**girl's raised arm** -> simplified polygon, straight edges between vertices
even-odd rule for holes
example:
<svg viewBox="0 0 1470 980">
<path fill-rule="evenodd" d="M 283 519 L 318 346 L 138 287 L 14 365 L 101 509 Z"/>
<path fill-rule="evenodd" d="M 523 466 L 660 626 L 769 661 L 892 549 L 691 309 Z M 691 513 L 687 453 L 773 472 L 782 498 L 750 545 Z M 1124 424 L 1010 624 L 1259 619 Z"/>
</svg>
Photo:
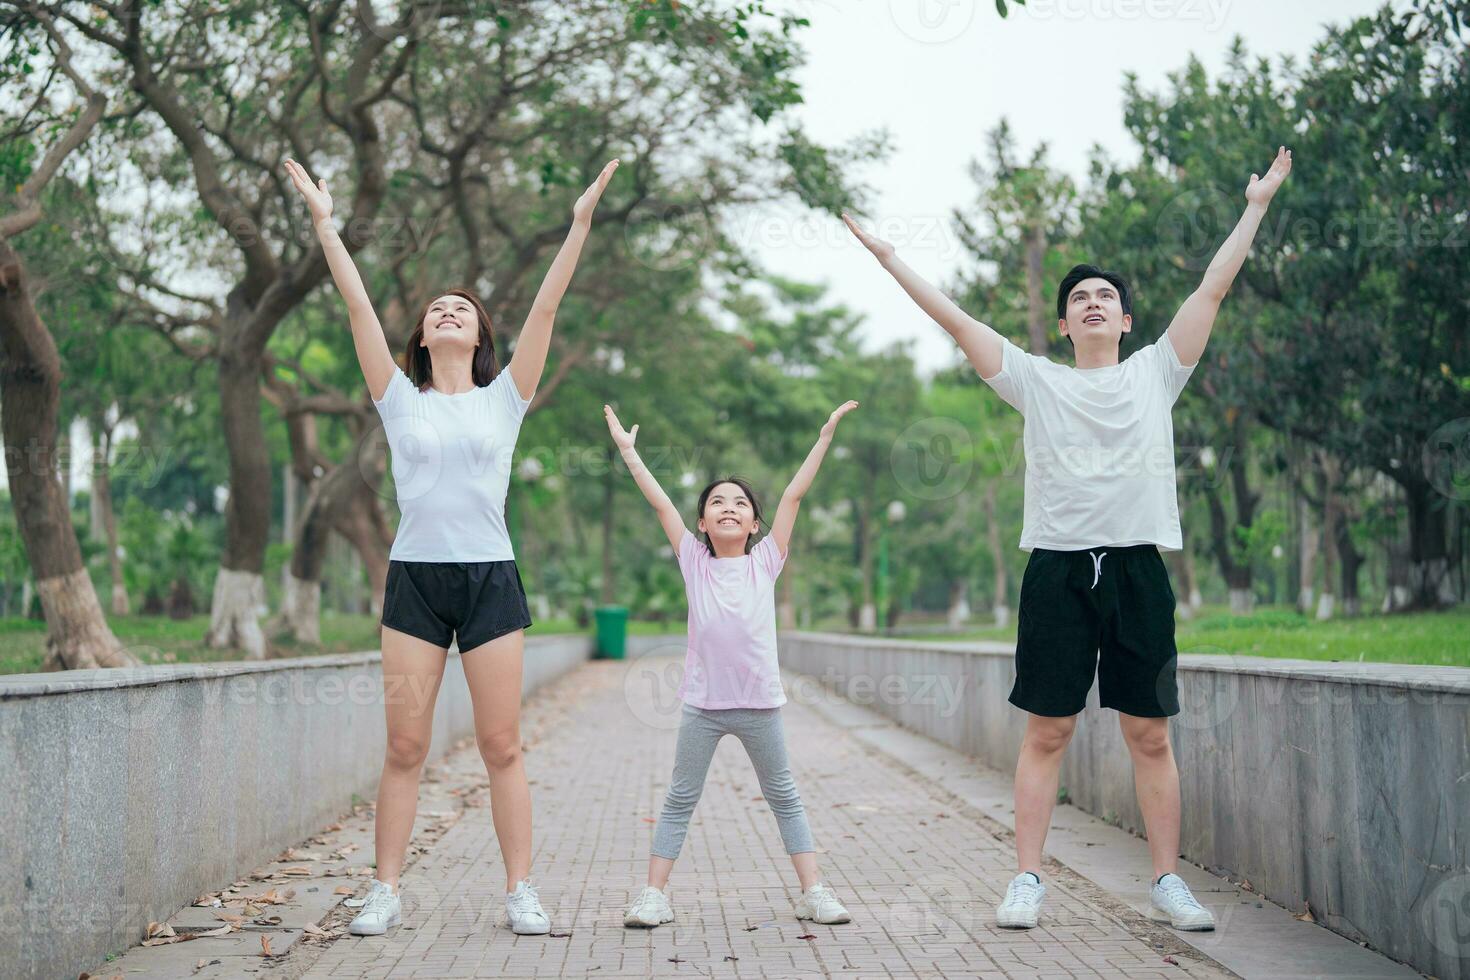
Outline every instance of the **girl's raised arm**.
<svg viewBox="0 0 1470 980">
<path fill-rule="evenodd" d="M 522 397 L 529 400 L 535 393 L 546 362 L 556 312 L 569 284 L 584 244 L 590 232 L 591 216 L 605 188 L 620 163 L 615 158 L 605 166 L 593 184 L 586 189 L 573 206 L 573 220 L 566 239 L 551 265 L 534 299 L 529 313 L 519 335 L 508 369 Z"/>
<path fill-rule="evenodd" d="M 612 408 L 605 404 L 604 413 L 611 435 L 636 483 L 658 515 L 661 524 L 676 554 L 686 529 L 679 513 L 665 492 L 640 458 L 634 446 L 638 424 L 633 425 L 632 430 L 624 430 Z"/>
<path fill-rule="evenodd" d="M 802 498 L 809 489 L 829 447 L 838 421 L 846 414 L 858 406 L 858 402 L 849 400 L 833 411 L 824 425 L 816 443 L 782 495 L 770 531 L 782 557 L 786 557 L 790 538 Z"/>
<path fill-rule="evenodd" d="M 382 399 L 393 374 L 397 369 L 378 318 L 372 306 L 360 276 L 332 221 L 332 199 L 322 178 L 313 186 L 304 168 L 289 158 L 284 165 L 292 182 L 307 204 L 312 216 L 313 225 L 324 252 L 332 277 L 348 309 L 350 327 L 359 364 L 371 396 L 376 401 Z"/>
</svg>

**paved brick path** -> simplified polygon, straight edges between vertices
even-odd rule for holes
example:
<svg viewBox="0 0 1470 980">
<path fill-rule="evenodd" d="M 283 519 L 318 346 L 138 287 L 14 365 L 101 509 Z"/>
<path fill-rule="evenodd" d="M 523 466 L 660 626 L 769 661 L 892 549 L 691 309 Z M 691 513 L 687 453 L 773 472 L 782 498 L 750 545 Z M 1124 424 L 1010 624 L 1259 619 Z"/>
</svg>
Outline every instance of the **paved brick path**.
<svg viewBox="0 0 1470 980">
<path fill-rule="evenodd" d="M 869 749 L 811 708 L 793 703 L 783 709 L 795 772 L 822 856 L 825 878 L 854 915 L 849 926 L 814 926 L 794 920 L 795 876 L 738 740 L 723 739 L 670 888 L 677 922 L 648 932 L 623 929 L 621 913 L 643 881 L 651 833 L 673 761 L 677 707 L 655 699 L 647 668 L 664 660 L 633 663 L 593 662 L 533 698 L 526 711 L 527 758 L 536 809 L 535 877 L 554 928 L 552 937 L 515 937 L 503 923 L 503 871 L 487 808 L 472 806 L 405 878 L 405 926 L 382 938 L 336 940 L 308 966 L 306 977 L 677 976 L 764 977 L 1224 977 L 1232 975 L 1061 867 L 1051 878 L 1043 927 L 1027 932 L 1000 931 L 992 923 L 994 906 L 1012 872 L 1009 836 L 999 824 L 956 805 L 942 789 Z M 449 770 L 470 780 L 479 763 L 470 750 L 450 760 Z"/>
</svg>

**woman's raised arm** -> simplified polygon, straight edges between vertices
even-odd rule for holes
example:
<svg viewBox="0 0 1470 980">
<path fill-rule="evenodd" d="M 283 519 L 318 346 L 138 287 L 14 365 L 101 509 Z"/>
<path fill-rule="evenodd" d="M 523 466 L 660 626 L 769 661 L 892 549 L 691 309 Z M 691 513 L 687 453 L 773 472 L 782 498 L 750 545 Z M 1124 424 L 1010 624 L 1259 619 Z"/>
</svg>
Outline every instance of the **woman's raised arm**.
<svg viewBox="0 0 1470 980">
<path fill-rule="evenodd" d="M 372 398 L 376 401 L 382 399 L 392 375 L 397 369 L 378 318 L 372 306 L 358 271 L 332 220 L 332 199 L 322 178 L 314 186 L 304 168 L 289 158 L 285 165 L 292 182 L 307 204 L 318 239 L 323 249 L 331 275 L 347 307 L 354 344 L 360 367 Z"/>
</svg>

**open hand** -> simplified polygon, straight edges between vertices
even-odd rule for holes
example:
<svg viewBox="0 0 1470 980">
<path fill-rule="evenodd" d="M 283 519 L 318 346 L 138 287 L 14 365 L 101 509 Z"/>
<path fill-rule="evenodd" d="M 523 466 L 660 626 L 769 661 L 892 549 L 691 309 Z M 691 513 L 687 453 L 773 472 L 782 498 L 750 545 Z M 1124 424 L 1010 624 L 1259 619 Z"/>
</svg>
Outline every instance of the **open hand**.
<svg viewBox="0 0 1470 980">
<path fill-rule="evenodd" d="M 837 423 L 844 415 L 858 407 L 859 402 L 849 399 L 832 412 L 827 421 L 822 427 L 821 436 L 829 439 L 835 431 Z"/>
<path fill-rule="evenodd" d="M 612 437 L 619 450 L 626 450 L 634 447 L 638 426 L 634 425 L 631 430 L 625 430 L 611 407 L 604 404 L 604 414 Z"/>
<path fill-rule="evenodd" d="M 1281 146 L 1265 177 L 1252 173 L 1246 193 L 1248 203 L 1257 204 L 1263 207 L 1267 205 L 1291 171 L 1292 161 L 1291 151 Z"/>
<path fill-rule="evenodd" d="M 574 203 L 573 210 L 574 221 L 585 224 L 590 224 L 592 214 L 604 190 L 621 161 L 615 158 L 605 165 L 597 178 Z"/>
<path fill-rule="evenodd" d="M 326 187 L 325 180 L 320 178 L 314 186 L 305 169 L 289 157 L 284 164 L 294 186 L 306 202 L 314 218 L 318 220 L 331 216 L 333 205 L 332 198 Z"/>
<path fill-rule="evenodd" d="M 892 256 L 895 250 L 892 244 L 867 232 L 860 227 L 848 213 L 842 212 L 842 219 L 850 230 L 869 251 L 882 261 Z"/>
</svg>

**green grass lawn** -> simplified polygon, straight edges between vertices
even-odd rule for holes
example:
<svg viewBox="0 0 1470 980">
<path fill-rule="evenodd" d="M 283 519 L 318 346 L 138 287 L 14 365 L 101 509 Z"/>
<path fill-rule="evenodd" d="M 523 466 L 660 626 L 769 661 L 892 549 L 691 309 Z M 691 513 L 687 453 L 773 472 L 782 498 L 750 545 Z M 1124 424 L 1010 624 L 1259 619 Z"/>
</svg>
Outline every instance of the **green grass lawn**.
<svg viewBox="0 0 1470 980">
<path fill-rule="evenodd" d="M 1193 652 L 1352 662 L 1370 661 L 1470 667 L 1470 610 L 1363 616 L 1318 622 L 1287 608 L 1264 608 L 1246 616 L 1232 616 L 1225 607 L 1206 607 L 1191 620 L 1178 620 L 1177 643 L 1181 652 Z M 1016 634 L 1014 622 L 1009 628 L 980 628 L 963 632 L 906 635 L 904 639 L 931 640 L 996 640 L 1014 643 Z"/>
<path fill-rule="evenodd" d="M 1231 616 L 1225 608 L 1207 606 L 1193 619 L 1178 622 L 1178 644 L 1181 651 L 1354 662 L 1373 661 L 1470 667 L 1470 611 L 1365 616 L 1319 623 L 1286 608 L 1265 608 L 1249 616 Z M 110 621 L 115 634 L 145 663 L 227 661 L 235 658 L 232 651 L 213 651 L 202 643 L 209 617 L 202 614 L 183 621 L 141 616 L 115 617 Z M 324 613 L 321 622 L 322 644 L 308 648 L 285 644 L 290 656 L 378 649 L 375 616 Z M 0 618 L 0 674 L 37 671 L 44 657 L 45 635 L 43 623 L 17 618 Z M 958 633 L 906 634 L 902 639 L 947 641 L 992 640 L 1014 643 L 1015 625 L 1006 628 L 982 627 Z M 627 625 L 630 635 L 659 635 L 683 631 L 683 620 L 658 623 L 634 620 Z M 532 636 L 585 632 L 569 619 L 539 620 L 528 633 Z"/>
</svg>

